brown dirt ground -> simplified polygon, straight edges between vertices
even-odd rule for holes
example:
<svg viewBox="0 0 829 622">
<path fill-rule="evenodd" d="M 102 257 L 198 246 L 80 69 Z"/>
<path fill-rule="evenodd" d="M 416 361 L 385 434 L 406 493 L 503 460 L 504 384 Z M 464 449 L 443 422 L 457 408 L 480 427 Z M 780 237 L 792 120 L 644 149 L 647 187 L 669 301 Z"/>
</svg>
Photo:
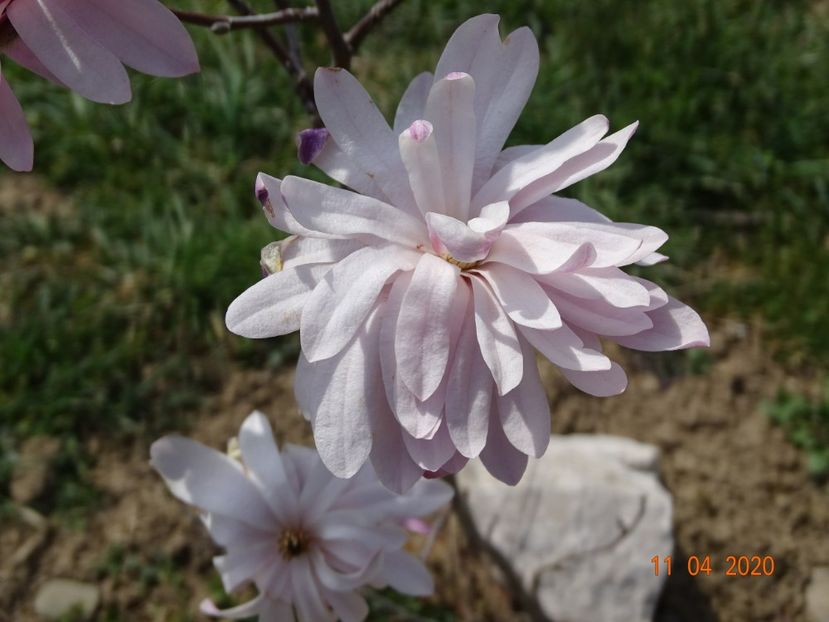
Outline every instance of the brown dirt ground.
<svg viewBox="0 0 829 622">
<path fill-rule="evenodd" d="M 553 406 L 556 432 L 597 432 L 624 435 L 660 446 L 664 481 L 674 495 L 676 544 L 674 571 L 664 592 L 658 615 L 659 622 L 805 621 L 804 594 L 812 568 L 829 564 L 829 499 L 826 488 L 808 478 L 804 458 L 765 417 L 760 405 L 781 387 L 808 392 L 814 390 L 814 379 L 789 375 L 770 356 L 757 333 L 737 323 L 725 323 L 715 331 L 711 367 L 699 376 L 685 373 L 682 353 L 647 355 L 618 353 L 630 373 L 631 383 L 625 395 L 608 399 L 588 397 L 569 387 L 550 365 L 541 366 Z M 217 585 L 210 561 L 216 551 L 192 513 L 171 497 L 147 464 L 149 438 L 119 447 L 102 438 L 89 441 L 88 449 L 97 459 L 90 479 L 103 493 L 103 504 L 81 527 L 39 522 L 36 516 L 7 522 L 0 533 L 0 621 L 33 622 L 32 600 L 38 586 L 49 577 L 69 577 L 97 583 L 102 589 L 103 609 L 121 620 L 164 622 L 189 620 L 199 601 Z M 293 369 L 278 372 L 238 371 L 230 375 L 219 392 L 193 417 L 192 437 L 221 448 L 254 407 L 269 414 L 280 442 L 311 443 L 308 427 L 296 409 L 291 392 Z M 447 520 L 429 560 L 436 577 L 437 593 L 433 600 L 455 610 L 460 621 L 525 620 L 488 559 L 472 548 L 453 515 Z M 773 555 L 778 565 L 774 577 L 725 577 L 725 555 Z M 711 555 L 712 575 L 692 578 L 683 569 L 689 555 Z M 153 581 L 153 569 L 162 580 Z"/>
</svg>

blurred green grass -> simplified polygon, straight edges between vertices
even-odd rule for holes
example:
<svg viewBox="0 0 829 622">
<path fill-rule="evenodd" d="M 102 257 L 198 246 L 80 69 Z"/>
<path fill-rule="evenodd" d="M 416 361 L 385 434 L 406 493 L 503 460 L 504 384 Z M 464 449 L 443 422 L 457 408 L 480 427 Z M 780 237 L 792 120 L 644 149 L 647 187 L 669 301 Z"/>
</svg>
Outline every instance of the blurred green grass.
<svg viewBox="0 0 829 622">
<path fill-rule="evenodd" d="M 193 28 L 203 67 L 201 75 L 178 81 L 133 75 L 135 101 L 123 108 L 97 106 L 3 64 L 36 133 L 36 170 L 71 203 L 70 215 L 0 210 L 0 361 L 0 438 L 13 439 L 41 433 L 71 437 L 103 432 L 116 437 L 168 427 L 217 385 L 231 364 L 266 365 L 279 361 L 280 341 L 253 342 L 230 336 L 222 326 L 225 306 L 258 276 L 258 249 L 274 238 L 251 194 L 255 173 L 319 175 L 295 162 L 293 134 L 309 123 L 283 72 L 248 32 L 218 36 Z M 593 113 L 607 113 L 615 129 L 639 118 L 640 130 L 617 165 L 572 189 L 572 193 L 617 219 L 658 225 L 670 232 L 671 265 L 648 270 L 649 276 L 668 282 L 714 317 L 728 315 L 762 320 L 787 353 L 824 365 L 829 358 L 829 196 L 829 95 L 824 72 L 829 63 L 829 6 L 816 1 L 759 2 L 736 0 L 673 2 L 491 0 L 484 9 L 502 14 L 502 34 L 527 23 L 539 37 L 543 58 L 537 87 L 509 143 L 544 142 Z M 461 21 L 483 10 L 480 2 L 408 0 L 368 40 L 353 69 L 388 114 L 410 78 L 433 67 L 448 36 Z M 303 27 L 307 67 L 328 63 L 320 34 Z M 341 24 L 350 24 L 372 4 L 369 0 L 338 3 Z M 9 440 L 0 459 L 0 491 L 14 457 Z M 203 2 L 203 10 L 222 10 L 223 3 Z"/>
</svg>

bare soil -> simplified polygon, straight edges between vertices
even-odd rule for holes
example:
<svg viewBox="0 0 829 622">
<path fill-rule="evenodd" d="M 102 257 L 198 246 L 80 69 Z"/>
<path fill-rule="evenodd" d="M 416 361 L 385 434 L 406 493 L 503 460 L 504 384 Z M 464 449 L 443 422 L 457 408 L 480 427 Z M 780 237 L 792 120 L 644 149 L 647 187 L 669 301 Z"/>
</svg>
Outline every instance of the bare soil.
<svg viewBox="0 0 829 622">
<path fill-rule="evenodd" d="M 688 374 L 684 353 L 653 355 L 618 353 L 630 373 L 630 386 L 624 395 L 606 400 L 587 396 L 570 387 L 550 365 L 541 365 L 553 407 L 556 433 L 597 432 L 624 435 L 660 446 L 664 482 L 674 495 L 676 544 L 673 570 L 657 615 L 661 622 L 805 621 L 804 595 L 813 567 L 829 565 L 829 498 L 827 487 L 808 478 L 804 456 L 787 442 L 782 431 L 769 423 L 760 406 L 781 387 L 810 392 L 815 379 L 794 377 L 771 357 L 758 334 L 737 323 L 725 323 L 715 331 L 710 367 L 697 375 Z M 121 446 L 102 438 L 89 440 L 86 448 L 97 460 L 89 478 L 103 494 L 100 507 L 79 525 L 66 524 L 22 510 L 17 518 L 5 520 L 0 535 L 0 620 L 27 622 L 36 620 L 31 606 L 36 589 L 48 578 L 65 577 L 96 583 L 102 590 L 102 606 L 96 619 L 165 622 L 200 619 L 195 607 L 205 595 L 219 593 L 210 558 L 217 553 L 192 512 L 172 498 L 147 463 L 149 438 Z M 280 442 L 311 443 L 309 431 L 292 398 L 292 368 L 275 373 L 239 369 L 228 376 L 224 384 L 193 417 L 190 435 L 215 447 L 224 447 L 243 419 L 254 408 L 269 414 Z M 434 600 L 455 612 L 459 621 L 525 620 L 492 564 L 470 545 L 454 515 L 448 517 L 429 559 L 438 582 Z M 777 565 L 773 577 L 726 577 L 726 555 L 773 555 Z M 691 578 L 686 569 L 686 559 L 710 555 L 712 573 Z"/>
</svg>

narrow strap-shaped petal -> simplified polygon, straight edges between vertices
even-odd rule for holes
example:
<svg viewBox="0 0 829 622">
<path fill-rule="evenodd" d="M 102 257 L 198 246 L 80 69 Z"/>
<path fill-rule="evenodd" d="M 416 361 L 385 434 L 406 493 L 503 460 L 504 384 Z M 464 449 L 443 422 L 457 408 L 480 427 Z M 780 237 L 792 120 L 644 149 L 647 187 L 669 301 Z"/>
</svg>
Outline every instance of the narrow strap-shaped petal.
<svg viewBox="0 0 829 622">
<path fill-rule="evenodd" d="M 592 299 L 600 299 L 617 308 L 646 307 L 650 304 L 651 297 L 647 289 L 637 280 L 615 267 L 607 268 L 590 268 L 576 272 L 551 274 L 545 277 L 545 282 L 552 284 L 556 288 L 579 298 Z"/>
<path fill-rule="evenodd" d="M 275 441 L 270 423 L 263 413 L 255 411 L 244 420 L 238 436 L 240 448 L 245 465 L 249 468 L 255 481 L 260 485 L 264 498 L 281 524 L 297 518 L 294 494 L 288 482 L 283 461 Z"/>
<path fill-rule="evenodd" d="M 688 306 L 669 295 L 667 304 L 647 313 L 654 326 L 637 334 L 626 336 L 614 337 L 614 341 L 625 347 L 646 351 L 661 351 L 682 349 L 694 347 L 708 347 L 710 343 L 710 337 L 707 328 L 698 313 Z"/>
<path fill-rule="evenodd" d="M 259 614 L 258 622 L 296 622 L 293 607 L 288 603 L 282 600 L 278 600 L 271 598 L 266 598 L 266 600 L 262 605 Z"/>
<path fill-rule="evenodd" d="M 340 237 L 355 237 L 369 242 L 386 241 L 414 248 L 417 244 L 426 242 L 424 223 L 390 205 L 369 197 L 301 178 L 290 176 L 282 180 L 281 191 L 290 212 L 300 224 L 310 230 Z"/>
<path fill-rule="evenodd" d="M 545 357 L 558 367 L 582 371 L 593 371 L 606 370 L 611 367 L 611 361 L 598 350 L 587 348 L 580 337 L 566 324 L 556 330 L 538 330 L 522 326 L 517 327 L 519 331 L 525 339 Z"/>
<path fill-rule="evenodd" d="M 576 199 L 551 195 L 540 199 L 511 218 L 511 223 L 536 222 L 579 222 L 609 223 L 613 221 L 597 210 Z"/>
<path fill-rule="evenodd" d="M 474 303 L 470 296 L 468 307 L 464 314 L 465 319 L 449 370 L 449 383 L 446 396 L 445 423 L 453 443 L 461 454 L 469 458 L 476 458 L 485 445 L 489 423 L 493 386 L 492 376 L 482 356 L 473 319 Z"/>
<path fill-rule="evenodd" d="M 326 605 L 321 597 L 320 588 L 313 573 L 309 556 L 303 555 L 292 560 L 290 565 L 291 581 L 291 591 L 294 598 L 294 604 L 299 614 L 299 622 L 335 622 L 335 615 Z"/>
<path fill-rule="evenodd" d="M 2 53 L 30 71 L 58 85 L 65 87 L 55 75 L 50 72 L 37 56 L 25 43 L 20 37 L 15 37 L 2 45 Z"/>
<path fill-rule="evenodd" d="M 16 171 L 31 171 L 33 164 L 33 140 L 24 114 L 5 77 L 0 72 L 0 159 L 11 168 Z"/>
<path fill-rule="evenodd" d="M 87 33 L 101 45 L 113 53 L 125 64 L 139 71 L 155 76 L 176 77 L 198 72 L 199 64 L 195 48 L 185 28 L 174 14 L 157 0 L 86 0 L 80 3 L 73 0 L 49 0 L 65 11 L 74 15 Z"/>
<path fill-rule="evenodd" d="M 173 495 L 186 503 L 207 511 L 234 518 L 249 525 L 269 531 L 274 528 L 274 516 L 256 487 L 244 474 L 240 465 L 227 456 L 198 442 L 179 436 L 166 436 L 151 445 L 151 464 L 164 479 Z"/>
<path fill-rule="evenodd" d="M 229 330 L 238 335 L 250 338 L 266 338 L 290 333 L 299 329 L 302 312 L 314 289 L 331 268 L 330 263 L 319 265 L 303 265 L 272 274 L 254 284 L 234 300 L 228 308 L 225 321 Z"/>
<path fill-rule="evenodd" d="M 331 606 L 341 622 L 363 622 L 369 614 L 369 607 L 364 597 L 357 593 L 341 591 L 324 590 L 323 593 L 326 600 Z"/>
<path fill-rule="evenodd" d="M 465 221 L 469 218 L 469 206 L 471 198 L 472 177 L 475 163 L 476 127 L 474 104 L 475 92 L 475 83 L 471 76 L 465 73 L 453 72 L 435 83 L 430 92 L 425 109 L 425 118 L 433 124 L 435 140 L 442 173 L 443 213 Z M 424 211 L 439 211 L 435 207 Z"/>
<path fill-rule="evenodd" d="M 435 471 L 454 455 L 455 447 L 451 440 L 445 423 L 441 422 L 440 426 L 432 438 L 426 439 L 417 439 L 407 434 L 403 435 L 405 445 L 414 462 L 424 470 L 429 471 Z"/>
<path fill-rule="evenodd" d="M 261 568 L 267 564 L 281 564 L 282 562 L 276 543 L 269 540 L 264 540 L 253 545 L 241 548 L 237 547 L 228 550 L 227 554 L 213 558 L 214 566 L 219 573 L 226 592 L 231 592 L 246 582 L 250 582 Z"/>
<path fill-rule="evenodd" d="M 550 407 L 539 374 L 535 357 L 535 351 L 526 341 L 520 340 L 524 359 L 524 373 L 521 383 L 509 393 L 498 398 L 498 410 L 504 434 L 513 446 L 524 454 L 538 458 L 543 455 L 549 443 L 551 430 Z"/>
<path fill-rule="evenodd" d="M 374 439 L 370 456 L 371 463 L 381 483 L 392 492 L 402 494 L 409 490 L 423 475 L 423 470 L 414 463 L 405 447 L 400 426 L 387 404 L 375 409 L 370 413 L 371 428 Z"/>
<path fill-rule="evenodd" d="M 433 83 L 433 75 L 429 72 L 424 72 L 419 74 L 412 80 L 400 99 L 396 112 L 394 122 L 394 132 L 398 135 L 411 125 L 415 120 L 423 118 L 427 99 Z"/>
<path fill-rule="evenodd" d="M 562 325 L 561 318 L 549 295 L 532 276 L 509 266 L 492 262 L 485 267 L 476 271 L 488 282 L 500 304 L 511 320 L 520 325 L 543 330 L 554 330 Z"/>
<path fill-rule="evenodd" d="M 418 214 L 413 195 L 408 184 L 398 148 L 397 138 L 368 94 L 353 75 L 344 69 L 334 68 L 319 68 L 315 75 L 314 86 L 315 98 L 321 119 L 343 152 L 359 161 L 361 168 L 372 175 L 383 192 L 395 206 L 414 215 Z"/>
<path fill-rule="evenodd" d="M 367 584 L 373 577 L 382 564 L 382 551 L 378 550 L 368 560 L 365 566 L 346 573 L 339 572 L 331 568 L 326 561 L 324 556 L 318 551 L 313 551 L 310 556 L 313 571 L 324 587 L 341 592 L 353 590 Z"/>
<path fill-rule="evenodd" d="M 555 171 L 534 181 L 525 187 L 511 199 L 511 205 L 513 209 L 513 215 L 517 214 L 526 207 L 534 203 L 539 199 L 564 189 L 586 178 L 607 168 L 617 160 L 638 127 L 638 122 L 636 122 L 607 137 L 587 151 L 574 157 L 566 162 Z"/>
<path fill-rule="evenodd" d="M 431 575 L 421 561 L 404 551 L 395 551 L 384 554 L 384 560 L 382 574 L 383 581 L 399 592 L 414 596 L 427 596 L 432 594 L 435 589 Z"/>
<path fill-rule="evenodd" d="M 570 325 L 598 335 L 615 337 L 633 335 L 653 327 L 653 322 L 645 311 L 641 308 L 617 308 L 600 299 L 590 300 L 576 298 L 559 290 L 554 289 L 550 286 L 544 285 L 565 321 Z"/>
<path fill-rule="evenodd" d="M 465 223 L 451 216 L 433 212 L 426 213 L 426 220 L 433 249 L 440 254 L 448 253 L 452 259 L 467 263 L 473 263 L 483 260 L 497 241 L 509 218 L 509 205 L 506 201 L 485 206 L 480 215 Z"/>
<path fill-rule="evenodd" d="M 445 211 L 444 202 L 443 175 L 437 149 L 437 144 L 434 137 L 432 124 L 424 120 L 417 120 L 399 135 L 399 148 L 418 207 L 423 215 L 433 211 L 441 212 Z"/>
<path fill-rule="evenodd" d="M 349 255 L 326 274 L 308 298 L 302 312 L 300 336 L 303 353 L 312 362 L 329 358 L 340 352 L 352 338 L 373 307 L 386 282 L 398 271 L 412 270 L 420 254 L 396 249 L 366 247 Z"/>
<path fill-rule="evenodd" d="M 315 130 L 325 133 L 327 136 L 322 148 L 309 160 L 316 166 L 334 180 L 361 194 L 369 196 L 387 203 L 391 201 L 385 194 L 377 183 L 375 177 L 361 166 L 361 162 L 351 157 L 342 150 L 326 130 Z"/>
<path fill-rule="evenodd" d="M 282 180 L 260 172 L 257 176 L 255 186 L 255 192 L 268 222 L 276 229 L 304 237 L 313 236 L 313 237 L 330 238 L 338 236 L 312 231 L 301 225 L 290 212 L 281 192 Z"/>
<path fill-rule="evenodd" d="M 505 264 L 523 272 L 531 274 L 548 274 L 559 270 L 590 265 L 597 260 L 597 252 L 589 241 L 574 239 L 568 242 L 563 235 L 554 240 L 538 233 L 512 227 L 504 230 L 496 241 L 487 257 L 487 263 L 482 265 L 486 266 L 490 262 Z"/>
<path fill-rule="evenodd" d="M 30 49 L 34 51 L 46 68 L 68 87 L 90 100 L 102 103 L 119 104 L 127 102 L 131 97 L 129 79 L 123 66 L 116 56 L 95 41 L 57 0 L 32 0 L 23 2 L 12 2 L 5 12 L 16 31 Z"/>
<path fill-rule="evenodd" d="M 395 331 L 395 351 L 397 359 L 397 370 L 402 380 L 418 399 L 426 400 L 435 392 L 443 377 L 449 360 L 450 348 L 450 319 L 448 315 L 459 281 L 460 270 L 455 266 L 431 254 L 427 253 L 422 255 L 415 269 L 403 300 Z"/>
<path fill-rule="evenodd" d="M 515 448 L 506 437 L 499 416 L 490 417 L 487 444 L 481 452 L 480 457 L 482 463 L 489 473 L 499 480 L 509 485 L 514 486 L 519 482 L 525 471 L 528 463 L 528 456 Z"/>
<path fill-rule="evenodd" d="M 472 202 L 472 214 L 488 203 L 504 200 L 510 200 L 531 183 L 554 172 L 570 159 L 585 152 L 597 144 L 608 129 L 608 119 L 602 115 L 594 115 L 542 147 L 509 163 L 488 180 L 475 195 Z"/>
<path fill-rule="evenodd" d="M 253 599 L 235 607 L 223 610 L 218 608 L 210 599 L 203 600 L 200 604 L 200 611 L 208 616 L 235 619 L 244 619 L 258 614 L 267 602 L 265 594 L 260 594 Z"/>
<path fill-rule="evenodd" d="M 612 361 L 610 369 L 598 371 L 582 371 L 560 368 L 563 374 L 573 386 L 584 392 L 597 397 L 608 397 L 618 395 L 624 392 L 628 383 L 625 371 L 618 363 Z M 584 342 L 586 346 L 600 352 L 602 348 L 599 338 L 595 335 L 578 329 L 577 334 Z"/>
<path fill-rule="evenodd" d="M 470 280 L 473 292 L 476 330 L 479 345 L 484 359 L 492 375 L 500 395 L 504 395 L 513 389 L 520 383 L 523 372 L 523 358 L 513 324 L 500 305 L 489 287 L 479 276 L 471 275 Z"/>
</svg>

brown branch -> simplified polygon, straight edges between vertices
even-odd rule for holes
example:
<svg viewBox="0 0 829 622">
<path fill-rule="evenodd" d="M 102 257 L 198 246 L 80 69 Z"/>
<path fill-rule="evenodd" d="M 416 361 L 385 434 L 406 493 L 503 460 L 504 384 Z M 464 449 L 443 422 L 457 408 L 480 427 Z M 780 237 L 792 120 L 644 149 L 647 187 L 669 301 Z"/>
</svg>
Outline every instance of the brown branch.
<svg viewBox="0 0 829 622">
<path fill-rule="evenodd" d="M 350 48 L 352 55 L 357 50 L 366 36 L 395 8 L 403 1 L 401 0 L 378 0 L 371 8 L 368 13 L 351 28 L 345 35 L 345 40 Z"/>
<path fill-rule="evenodd" d="M 275 56 L 294 80 L 294 88 L 307 111 L 313 118 L 315 127 L 321 125 L 315 102 L 313 90 L 313 86 L 304 69 L 297 59 L 293 59 L 288 51 L 276 37 L 269 30 L 262 28 L 254 31 Z M 244 0 L 227 0 L 238 13 L 249 16 L 257 15 L 250 5 Z"/>
<path fill-rule="evenodd" d="M 315 0 L 321 25 L 331 48 L 334 62 L 335 65 L 345 69 L 349 69 L 352 54 L 350 46 L 346 42 L 340 29 L 337 24 L 335 16 L 329 0 Z"/>
<path fill-rule="evenodd" d="M 276 25 L 318 20 L 320 15 L 315 7 L 294 8 L 288 7 L 275 12 L 260 14 L 252 14 L 239 16 L 213 15 L 174 9 L 173 13 L 183 22 L 207 27 L 217 34 L 222 34 L 235 30 L 250 28 L 259 29 Z"/>
</svg>

